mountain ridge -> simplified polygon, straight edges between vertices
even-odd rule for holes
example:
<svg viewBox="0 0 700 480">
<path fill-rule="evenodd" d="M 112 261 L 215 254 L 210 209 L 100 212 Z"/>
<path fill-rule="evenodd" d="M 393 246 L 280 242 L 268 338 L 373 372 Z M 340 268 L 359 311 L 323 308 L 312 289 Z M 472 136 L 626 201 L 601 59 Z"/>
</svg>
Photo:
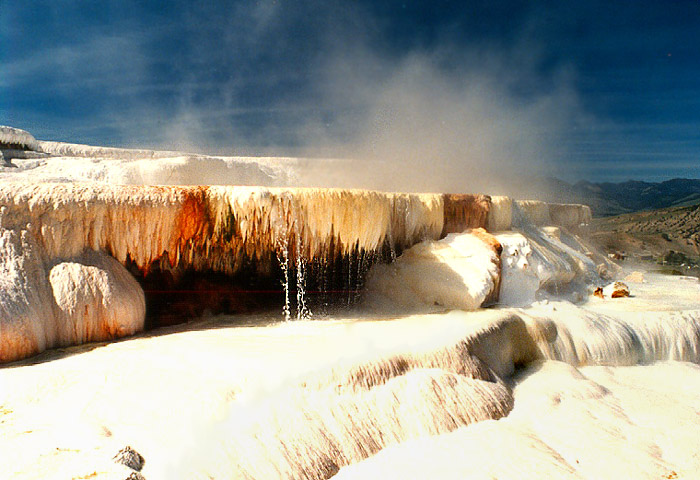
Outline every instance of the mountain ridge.
<svg viewBox="0 0 700 480">
<path fill-rule="evenodd" d="M 665 208 L 686 206 L 700 203 L 700 179 L 676 178 L 660 182 L 650 182 L 634 180 L 619 183 L 603 182 L 598 183 L 582 180 L 573 184 L 551 177 L 536 181 L 526 194 L 534 195 L 543 201 L 567 203 L 582 203 L 590 206 L 595 217 L 602 217 Z"/>
</svg>

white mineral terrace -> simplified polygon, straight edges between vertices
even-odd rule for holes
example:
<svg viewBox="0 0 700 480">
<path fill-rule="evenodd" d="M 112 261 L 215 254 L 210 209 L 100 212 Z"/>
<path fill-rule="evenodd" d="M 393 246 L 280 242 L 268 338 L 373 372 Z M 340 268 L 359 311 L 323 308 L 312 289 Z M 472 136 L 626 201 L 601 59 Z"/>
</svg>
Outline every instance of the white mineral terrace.
<svg viewBox="0 0 700 480">
<path fill-rule="evenodd" d="M 52 155 L 41 159 L 12 158 L 12 166 L 0 167 L 0 363 L 0 475 L 0 479 L 153 479 L 548 478 L 620 479 L 697 478 L 700 466 L 700 284 L 696 278 L 637 274 L 629 280 L 630 298 L 592 297 L 592 290 L 626 274 L 594 249 L 586 237 L 590 208 L 480 195 L 416 194 L 306 187 L 308 160 L 216 157 L 21 140 L 13 130 L 9 142 Z M 150 292 L 142 286 L 151 271 L 215 273 L 240 282 L 240 275 L 296 274 L 297 278 L 272 279 L 303 293 L 305 265 L 340 260 L 356 261 L 356 275 L 367 274 L 358 304 L 332 314 L 285 322 L 281 304 L 272 313 L 191 316 L 185 324 L 143 332 Z M 112 457 L 128 445 L 145 458 L 144 468 L 116 463 Z"/>
<path fill-rule="evenodd" d="M 527 308 L 386 317 L 370 316 L 291 322 L 259 317 L 220 317 L 116 343 L 77 347 L 45 354 L 36 365 L 31 362 L 0 370 L 2 417 L 0 458 L 10 478 L 125 478 L 129 471 L 110 460 L 121 447 L 130 445 L 146 457 L 145 478 L 328 478 L 340 469 L 340 478 L 553 478 L 663 478 L 668 475 L 693 479 L 700 466 L 696 448 L 700 423 L 700 368 L 696 364 L 700 358 L 700 285 L 695 281 L 653 277 L 648 284 L 664 296 L 683 295 L 695 310 L 637 312 L 634 298 L 616 300 L 615 312 L 599 313 L 603 300 L 580 306 L 555 301 Z M 515 365 L 528 365 L 514 375 Z"/>
<path fill-rule="evenodd" d="M 119 264 L 100 270 L 105 288 L 85 292 L 79 282 L 98 274 L 90 269 L 99 268 L 83 259 L 87 252 L 98 252 L 90 257 L 106 266 L 113 258 L 126 267 L 131 262 L 145 274 L 153 268 L 221 272 L 232 275 L 251 263 L 260 275 L 267 274 L 283 259 L 294 264 L 361 255 L 372 265 L 384 248 L 399 252 L 421 242 L 437 241 L 445 235 L 488 225 L 493 214 L 503 226 L 512 223 L 501 210 L 505 204 L 508 210 L 542 223 L 552 219 L 544 215 L 550 206 L 539 202 L 513 206 L 503 198 L 492 204 L 488 196 L 390 193 L 356 190 L 221 186 L 116 186 L 103 183 L 30 183 L 23 181 L 0 182 L 0 254 L 6 274 L 2 280 L 6 286 L 0 300 L 0 361 L 14 360 L 52 347 L 129 335 L 143 328 L 145 309 L 126 307 L 134 302 L 143 303 L 137 287 L 111 288 L 130 276 Z M 492 247 L 494 259 L 476 254 L 474 248 L 462 248 L 457 257 L 469 257 L 476 266 L 462 275 L 451 297 L 440 295 L 432 303 L 452 308 L 475 309 L 486 301 L 499 299 L 500 263 L 498 248 Z M 554 271 L 567 273 L 558 283 L 571 283 L 578 272 L 596 270 L 591 260 L 578 254 L 590 264 L 572 265 L 572 255 L 557 246 L 558 240 L 550 236 L 542 248 L 534 250 L 544 271 L 552 261 Z M 442 245 L 426 244 L 417 258 L 428 258 L 432 265 L 450 264 L 450 259 L 431 253 Z M 587 206 L 571 205 L 562 224 L 575 223 L 588 215 Z M 62 323 L 67 314 L 74 322 L 79 314 L 98 324 L 87 330 L 78 327 L 64 328 Z M 57 284 L 60 279 L 71 284 L 68 300 L 58 297 L 66 288 Z M 425 292 L 434 288 L 428 283 L 414 301 L 425 303 Z M 118 317 L 107 313 L 115 309 L 125 309 L 132 313 Z M 459 286 L 463 281 L 472 286 L 465 297 Z M 395 265 L 402 272 L 410 254 Z M 493 264 L 492 271 L 482 276 L 486 264 Z M 385 284 L 385 290 L 395 290 L 394 283 Z M 72 274 L 58 276 L 57 269 Z M 471 244 L 483 244 L 482 237 Z"/>
</svg>

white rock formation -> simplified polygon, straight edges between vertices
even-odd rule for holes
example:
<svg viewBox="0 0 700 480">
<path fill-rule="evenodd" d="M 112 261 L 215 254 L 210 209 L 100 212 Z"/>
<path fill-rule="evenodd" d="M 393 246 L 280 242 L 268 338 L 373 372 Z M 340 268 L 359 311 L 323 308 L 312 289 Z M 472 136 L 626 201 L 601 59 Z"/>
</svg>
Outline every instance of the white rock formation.
<svg viewBox="0 0 700 480">
<path fill-rule="evenodd" d="M 64 345 L 109 340 L 131 335 L 142 329 L 145 317 L 145 302 L 144 293 L 140 286 L 127 270 L 112 257 L 95 252 L 89 251 L 77 258 L 54 265 L 49 272 L 49 281 L 57 307 L 56 314 L 56 322 L 58 329 L 58 337 Z"/>
<path fill-rule="evenodd" d="M 518 233 L 501 233 L 496 236 L 503 248 L 501 256 L 501 280 L 499 298 L 499 303 L 512 306 L 526 306 L 536 301 L 536 295 L 543 283 L 540 277 L 540 267 L 538 259 L 533 253 L 532 247 L 526 237 Z"/>
<path fill-rule="evenodd" d="M 590 207 L 584 205 L 549 203 L 548 205 L 550 218 L 553 225 L 557 225 L 575 231 L 581 228 L 589 225 L 592 219 L 592 213 Z"/>
<path fill-rule="evenodd" d="M 30 233 L 26 230 L 9 230 L 0 228 L 0 362 L 6 362 L 29 356 L 58 345 L 58 335 L 53 300 L 46 269 L 46 258 Z"/>
<path fill-rule="evenodd" d="M 271 266 L 283 251 L 286 259 L 325 259 L 358 254 L 371 259 L 390 248 L 405 251 L 393 264 L 376 267 L 367 289 L 392 303 L 391 316 L 283 323 L 259 316 L 199 320 L 176 331 L 93 347 L 45 353 L 44 362 L 26 361 L 0 370 L 0 463 L 7 478 L 123 478 L 129 473 L 110 459 L 127 444 L 145 456 L 145 478 L 328 478 L 341 469 L 337 478 L 465 478 L 469 476 L 517 478 L 692 478 L 698 471 L 700 368 L 685 362 L 700 362 L 700 283 L 649 276 L 649 282 L 635 285 L 635 296 L 610 302 L 593 298 L 576 305 L 566 301 L 531 302 L 542 296 L 589 283 L 605 265 L 586 241 L 567 230 L 579 230 L 591 219 L 588 207 L 513 201 L 506 197 L 389 194 L 367 191 L 229 186 L 205 187 L 122 185 L 126 183 L 196 183 L 199 167 L 208 169 L 202 178 L 223 183 L 286 182 L 283 176 L 305 164 L 299 160 L 261 161 L 42 143 L 44 150 L 67 157 L 17 161 L 17 170 L 0 174 L 0 361 L 10 361 L 54 347 L 124 336 L 143 328 L 144 294 L 122 264 L 146 270 L 154 266 L 232 273 L 248 260 Z M 399 308 L 474 309 L 497 296 L 501 281 L 499 308 L 402 317 Z M 497 232 L 503 251 L 488 233 L 461 230 L 481 225 Z M 670 360 L 676 363 L 621 367 Z"/>
<path fill-rule="evenodd" d="M 162 151 L 142 149 L 133 149 L 93 146 L 61 142 L 49 141 L 41 141 L 37 143 L 42 152 L 51 154 L 60 157 L 79 157 L 100 159 L 123 160 L 154 159 L 181 156 L 181 152 L 167 151 Z"/>
<path fill-rule="evenodd" d="M 544 202 L 535 200 L 516 200 L 513 205 L 513 223 L 517 226 L 521 226 L 523 222 L 537 226 L 552 225 L 552 222 L 548 204 Z"/>
<path fill-rule="evenodd" d="M 8 362 L 39 353 L 47 349 L 93 341 L 109 340 L 132 334 L 143 328 L 145 317 L 145 302 L 143 292 L 138 284 L 122 265 L 107 255 L 95 252 L 86 253 L 68 262 L 56 262 L 37 241 L 33 229 L 8 229 L 0 227 L 0 362 Z"/>
<path fill-rule="evenodd" d="M 559 297 L 565 296 L 569 293 L 574 295 L 572 299 L 582 300 L 588 284 L 599 282 L 598 268 L 594 261 L 586 255 L 587 251 L 577 238 L 556 227 L 539 228 L 530 226 L 521 233 L 500 233 L 495 236 L 503 247 L 502 260 L 502 276 L 499 300 L 499 304 L 513 306 L 526 306 L 537 300 L 552 295 Z M 600 260 L 608 263 L 603 257 L 599 256 Z"/>
<path fill-rule="evenodd" d="M 323 189 L 281 189 L 241 187 L 131 187 L 96 184 L 28 184 L 0 183 L 0 203 L 4 204 L 3 224 L 8 228 L 18 228 L 32 222 L 40 244 L 44 247 L 49 258 L 67 258 L 80 254 L 84 249 L 105 250 L 122 263 L 129 257 L 142 269 L 157 260 L 174 267 L 180 265 L 202 270 L 236 272 L 245 258 L 269 263 L 282 246 L 289 249 L 292 257 L 299 251 L 307 260 L 320 255 L 347 254 L 357 248 L 370 252 L 378 250 L 389 240 L 398 248 L 404 248 L 424 239 L 439 239 L 443 226 L 443 195 L 387 194 L 378 192 Z"/>
<path fill-rule="evenodd" d="M 6 145 L 19 146 L 31 150 L 38 150 L 39 145 L 35 138 L 28 132 L 17 128 L 6 126 L 0 126 L 0 147 Z"/>
<path fill-rule="evenodd" d="M 552 225 L 563 227 L 572 230 L 577 230 L 588 225 L 592 217 L 590 207 L 584 205 L 548 203 L 532 200 L 517 200 L 512 203 L 511 213 L 512 211 L 511 223 L 517 227 L 525 225 L 543 226 Z M 500 210 L 500 217 L 507 215 L 506 201 L 498 200 L 503 206 Z M 499 218 L 498 220 L 494 219 L 497 226 L 503 226 L 508 225 L 507 219 Z M 500 228 L 504 230 L 509 228 Z"/>
<path fill-rule="evenodd" d="M 520 313 L 521 317 L 526 323 L 530 335 L 535 341 L 537 357 L 562 361 L 575 366 L 598 365 L 632 365 L 657 361 L 672 360 L 700 363 L 700 310 L 660 312 L 656 311 L 636 312 L 622 311 L 614 312 L 580 308 L 567 302 L 551 302 L 545 305 L 537 305 Z"/>
<path fill-rule="evenodd" d="M 246 185 L 285 186 L 295 183 L 294 171 L 290 167 L 296 160 L 289 159 L 238 157 L 221 157 L 197 155 L 185 155 L 175 152 L 135 151 L 126 150 L 126 153 L 115 158 L 95 156 L 57 156 L 42 158 L 41 162 L 26 160 L 16 160 L 17 171 L 3 172 L 0 176 L 14 181 L 53 182 L 98 182 L 113 185 Z M 55 149 L 57 153 L 64 149 Z M 97 149 L 96 154 L 103 150 Z"/>
<path fill-rule="evenodd" d="M 586 205 L 546 203 L 541 201 L 527 200 L 514 200 L 508 197 L 500 196 L 491 196 L 492 202 L 487 227 L 490 232 L 497 232 L 511 230 L 512 225 L 519 229 L 525 225 L 538 226 L 546 226 L 551 225 L 563 227 L 569 230 L 576 231 L 590 223 L 592 216 L 590 208 Z"/>
<path fill-rule="evenodd" d="M 23 357 L 57 345 L 105 339 L 107 334 L 131 334 L 143 324 L 142 296 L 136 297 L 122 274 L 112 269 L 113 281 L 125 288 L 113 301 L 89 268 L 61 266 L 51 271 L 51 277 L 74 283 L 69 293 L 53 284 L 54 293 L 60 294 L 61 312 L 57 313 L 36 299 L 52 298 L 40 292 L 46 291 L 49 265 L 80 257 L 87 250 L 106 252 L 122 264 L 132 261 L 144 272 L 154 265 L 166 268 L 235 273 L 245 264 L 253 261 L 263 275 L 282 257 L 293 263 L 296 259 L 335 258 L 340 255 L 375 254 L 387 245 L 400 250 L 425 239 L 439 239 L 444 221 L 443 196 L 439 194 L 416 195 L 324 189 L 273 189 L 257 187 L 133 187 L 98 184 L 40 184 L 0 182 L 1 227 L 7 230 L 7 247 L 3 252 L 3 267 L 17 276 L 0 293 L 0 300 L 12 310 L 25 309 L 24 320 L 9 312 L 0 321 L 4 361 Z M 69 319 L 81 323 L 75 336 L 69 341 L 55 329 Z M 124 317 L 124 325 L 114 323 L 116 317 Z M 23 296 L 27 296 L 21 307 L 14 304 Z M 31 265 L 36 265 L 39 273 L 30 272 Z M 22 285 L 19 296 L 15 290 Z"/>
<path fill-rule="evenodd" d="M 476 310 L 488 300 L 497 297 L 500 272 L 499 244 L 491 236 L 483 230 L 459 234 L 449 234 L 445 239 L 438 241 L 426 241 L 416 245 L 407 250 L 393 263 L 376 265 L 369 275 L 366 288 L 366 299 L 368 303 L 395 311 L 406 309 L 447 309 Z"/>
<path fill-rule="evenodd" d="M 292 262 L 361 254 L 372 264 L 386 247 L 399 251 L 425 240 L 438 240 L 446 231 L 460 231 L 466 227 L 498 223 L 504 227 L 513 213 L 510 198 L 497 199 L 493 211 L 488 197 L 433 194 L 406 194 L 351 190 L 278 188 L 231 186 L 126 186 L 101 183 L 37 183 L 4 181 L 0 183 L 0 201 L 3 205 L 2 227 L 19 233 L 30 223 L 32 238 L 46 264 L 80 256 L 85 250 L 104 251 L 124 265 L 129 260 L 144 272 L 155 266 L 165 269 L 207 271 L 235 274 L 245 265 L 253 265 L 264 275 L 281 259 Z M 451 284 L 438 290 L 427 303 L 445 308 L 473 309 L 498 297 L 498 259 L 492 259 L 493 249 L 482 249 L 455 239 L 450 258 L 442 258 L 427 246 L 418 248 L 389 269 L 407 277 L 400 280 L 426 293 L 438 283 Z M 590 271 L 591 261 L 577 249 L 564 244 L 565 234 L 548 235 L 536 229 L 527 234 L 541 287 L 569 284 L 577 275 Z M 387 284 L 383 289 L 401 302 L 416 306 L 425 302 L 405 288 L 395 289 Z M 454 282 L 441 277 L 440 269 L 449 263 L 459 264 Z M 428 277 L 424 268 L 428 257 L 435 258 L 440 267 Z M 196 159 L 187 157 L 182 162 L 196 166 Z M 44 348 L 36 346 L 26 351 L 38 351 Z M 484 267 L 476 273 L 475 264 Z"/>
</svg>

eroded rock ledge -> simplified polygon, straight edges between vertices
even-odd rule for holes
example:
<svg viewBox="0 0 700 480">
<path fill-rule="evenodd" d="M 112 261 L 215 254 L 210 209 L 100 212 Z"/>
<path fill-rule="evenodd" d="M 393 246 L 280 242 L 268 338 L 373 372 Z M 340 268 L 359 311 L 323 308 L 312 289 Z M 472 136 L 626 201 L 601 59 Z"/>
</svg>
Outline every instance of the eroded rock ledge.
<svg viewBox="0 0 700 480">
<path fill-rule="evenodd" d="M 376 262 L 394 260 L 403 250 L 425 240 L 433 240 L 471 228 L 507 229 L 523 215 L 538 223 L 580 224 L 591 216 L 587 206 L 552 206 L 539 202 L 519 202 L 482 195 L 410 194 L 357 190 L 220 186 L 114 186 L 102 184 L 33 184 L 8 182 L 0 185 L 0 266 L 5 272 L 5 283 L 0 291 L 0 361 L 12 361 L 52 347 L 113 338 L 134 333 L 144 327 L 144 294 L 127 270 L 146 288 L 147 311 L 168 316 L 174 308 L 189 317 L 210 311 L 239 311 L 259 301 L 241 294 L 255 279 L 260 290 L 276 301 L 281 297 L 280 276 L 286 272 L 287 285 L 302 290 L 308 280 L 310 290 L 344 292 L 360 289 L 366 272 Z M 176 318 L 150 325 L 178 322 Z M 189 301 L 182 291 L 193 293 Z"/>
</svg>

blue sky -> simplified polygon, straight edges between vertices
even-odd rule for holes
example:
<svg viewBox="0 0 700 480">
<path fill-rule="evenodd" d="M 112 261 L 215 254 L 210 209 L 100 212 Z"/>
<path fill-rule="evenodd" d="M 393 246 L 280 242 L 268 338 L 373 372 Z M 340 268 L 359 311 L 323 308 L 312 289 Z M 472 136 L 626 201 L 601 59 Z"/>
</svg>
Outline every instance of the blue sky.
<svg viewBox="0 0 700 480">
<path fill-rule="evenodd" d="M 144 1 L 64 1 L 2 0 L 0 7 L 0 122 L 29 130 L 38 138 L 104 145 L 173 148 L 226 153 L 277 153 L 407 159 L 408 165 L 445 161 L 444 175 L 476 172 L 486 164 L 496 169 L 532 169 L 571 180 L 618 181 L 633 179 L 656 181 L 676 177 L 700 177 L 700 1 L 537 2 L 369 1 L 148 2 Z"/>
</svg>

